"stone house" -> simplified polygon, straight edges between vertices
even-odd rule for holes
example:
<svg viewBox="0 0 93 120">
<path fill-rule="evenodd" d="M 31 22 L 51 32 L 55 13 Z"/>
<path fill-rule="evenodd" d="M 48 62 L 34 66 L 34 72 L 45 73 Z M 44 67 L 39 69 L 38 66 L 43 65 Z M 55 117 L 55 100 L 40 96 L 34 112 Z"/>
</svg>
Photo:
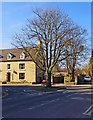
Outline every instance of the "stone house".
<svg viewBox="0 0 93 120">
<path fill-rule="evenodd" d="M 13 83 L 21 83 L 25 82 L 30 83 L 37 82 L 37 83 L 41 82 L 43 75 L 42 71 L 41 71 L 31 59 L 32 58 L 28 56 L 22 48 L 16 48 L 12 49 L 6 49 L 0 50 L 0 82 Z M 35 48 L 32 48 L 30 52 L 35 56 Z"/>
</svg>

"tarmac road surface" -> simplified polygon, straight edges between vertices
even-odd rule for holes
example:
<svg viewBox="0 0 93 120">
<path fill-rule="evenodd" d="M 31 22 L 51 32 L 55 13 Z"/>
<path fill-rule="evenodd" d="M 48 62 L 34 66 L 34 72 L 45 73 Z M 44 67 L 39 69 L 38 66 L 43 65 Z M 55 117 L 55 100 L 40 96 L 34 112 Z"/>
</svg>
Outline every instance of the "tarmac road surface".
<svg viewBox="0 0 93 120">
<path fill-rule="evenodd" d="M 47 92 L 49 93 L 43 92 L 34 91 L 29 90 L 29 86 L 25 87 L 25 86 L 16 87 L 18 88 L 16 90 L 15 87 L 11 87 L 3 87 L 4 92 L 5 90 L 10 91 L 8 96 L 4 97 L 2 101 L 2 116 L 5 118 L 91 118 L 92 116 L 91 114 L 93 110 L 92 98 L 93 92 L 91 88 L 77 87 L 67 87 L 67 89 L 65 90 L 53 92 Z M 31 86 L 30 87 L 31 89 Z"/>
</svg>

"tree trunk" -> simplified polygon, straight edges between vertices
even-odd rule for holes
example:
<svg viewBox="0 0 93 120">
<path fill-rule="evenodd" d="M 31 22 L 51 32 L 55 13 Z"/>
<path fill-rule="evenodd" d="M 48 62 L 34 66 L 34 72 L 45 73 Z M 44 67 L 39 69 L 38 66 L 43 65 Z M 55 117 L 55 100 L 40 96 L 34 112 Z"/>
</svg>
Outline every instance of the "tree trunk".
<svg viewBox="0 0 93 120">
<path fill-rule="evenodd" d="M 46 78 L 47 82 L 46 83 L 46 87 L 51 87 L 51 72 L 47 72 Z"/>
<path fill-rule="evenodd" d="M 72 76 L 71 81 L 74 82 L 75 82 L 75 72 L 74 67 L 72 71 Z"/>
<path fill-rule="evenodd" d="M 91 81 L 93 86 L 93 48 L 92 50 L 92 60 L 91 64 L 92 70 L 92 80 Z"/>
</svg>

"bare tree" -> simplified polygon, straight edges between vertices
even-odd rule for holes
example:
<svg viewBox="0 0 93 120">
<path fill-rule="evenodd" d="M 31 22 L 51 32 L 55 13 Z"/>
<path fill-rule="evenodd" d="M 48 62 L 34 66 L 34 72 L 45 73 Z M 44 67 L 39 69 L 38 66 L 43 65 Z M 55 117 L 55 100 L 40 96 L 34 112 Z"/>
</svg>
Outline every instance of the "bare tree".
<svg viewBox="0 0 93 120">
<path fill-rule="evenodd" d="M 81 28 L 77 25 L 73 23 L 73 22 L 68 16 L 58 9 L 51 9 L 41 10 L 35 9 L 37 10 L 33 11 L 35 15 L 34 19 L 29 19 L 28 18 L 27 23 L 24 28 L 21 29 L 21 33 L 19 34 L 15 34 L 14 40 L 13 43 L 16 47 L 22 47 L 31 58 L 36 65 L 43 71 L 45 72 L 47 83 L 47 87 L 51 87 L 51 73 L 54 66 L 64 60 L 70 55 L 73 53 L 68 53 L 65 57 L 66 50 L 68 45 L 71 44 L 72 40 L 74 41 L 78 33 L 78 38 L 80 39 L 82 35 L 78 30 Z M 34 56 L 30 53 L 30 49 L 33 49 L 31 48 L 35 47 L 35 51 L 36 57 L 32 57 Z M 38 39 L 40 44 L 39 47 L 38 45 L 37 47 Z M 77 31 L 77 34 L 73 34 L 76 32 Z M 28 48 L 29 48 L 29 49 L 25 49 Z M 75 50 L 74 52 L 76 52 Z M 37 59 L 38 58 L 40 59 Z"/>
<path fill-rule="evenodd" d="M 91 55 L 88 65 L 89 70 L 89 74 L 91 77 L 92 78 L 92 68 L 93 70 L 92 66 L 92 62 L 93 60 Z M 92 81 L 93 81 L 93 80 L 92 80 Z"/>
<path fill-rule="evenodd" d="M 75 74 L 76 70 L 75 69 L 78 64 L 79 66 L 83 64 L 82 63 L 84 64 L 84 60 L 85 62 L 88 58 L 89 51 L 88 47 L 90 47 L 85 44 L 87 44 L 87 40 L 89 40 L 87 37 L 87 31 L 86 30 L 79 27 L 77 30 L 78 31 L 75 31 L 72 35 L 76 36 L 72 38 L 74 38 L 66 48 L 67 48 L 65 53 L 67 53 L 65 55 L 69 57 L 67 57 L 65 61 L 68 73 L 70 76 L 71 81 L 74 82 L 75 80 Z M 69 54 L 73 54 L 70 56 L 67 55 Z"/>
<path fill-rule="evenodd" d="M 93 49 L 92 47 L 91 57 L 92 61 L 91 59 L 91 63 L 92 73 L 92 86 L 93 84 Z"/>
</svg>

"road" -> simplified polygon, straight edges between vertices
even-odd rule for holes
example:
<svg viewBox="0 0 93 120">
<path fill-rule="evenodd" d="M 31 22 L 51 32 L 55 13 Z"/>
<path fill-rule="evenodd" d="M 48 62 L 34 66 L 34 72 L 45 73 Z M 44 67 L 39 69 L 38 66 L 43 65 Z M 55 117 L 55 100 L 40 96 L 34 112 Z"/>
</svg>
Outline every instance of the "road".
<svg viewBox="0 0 93 120">
<path fill-rule="evenodd" d="M 67 87 L 67 89 L 54 92 L 47 92 L 49 93 L 41 92 L 36 92 L 38 91 L 32 92 L 34 91 L 29 90 L 29 87 L 3 87 L 3 91 L 9 91 L 9 95 L 3 98 L 2 103 L 2 116 L 5 118 L 91 118 L 91 111 L 93 111 L 92 96 L 92 89 L 88 88 L 80 87 Z M 30 88 L 31 90 L 31 87 Z"/>
</svg>

